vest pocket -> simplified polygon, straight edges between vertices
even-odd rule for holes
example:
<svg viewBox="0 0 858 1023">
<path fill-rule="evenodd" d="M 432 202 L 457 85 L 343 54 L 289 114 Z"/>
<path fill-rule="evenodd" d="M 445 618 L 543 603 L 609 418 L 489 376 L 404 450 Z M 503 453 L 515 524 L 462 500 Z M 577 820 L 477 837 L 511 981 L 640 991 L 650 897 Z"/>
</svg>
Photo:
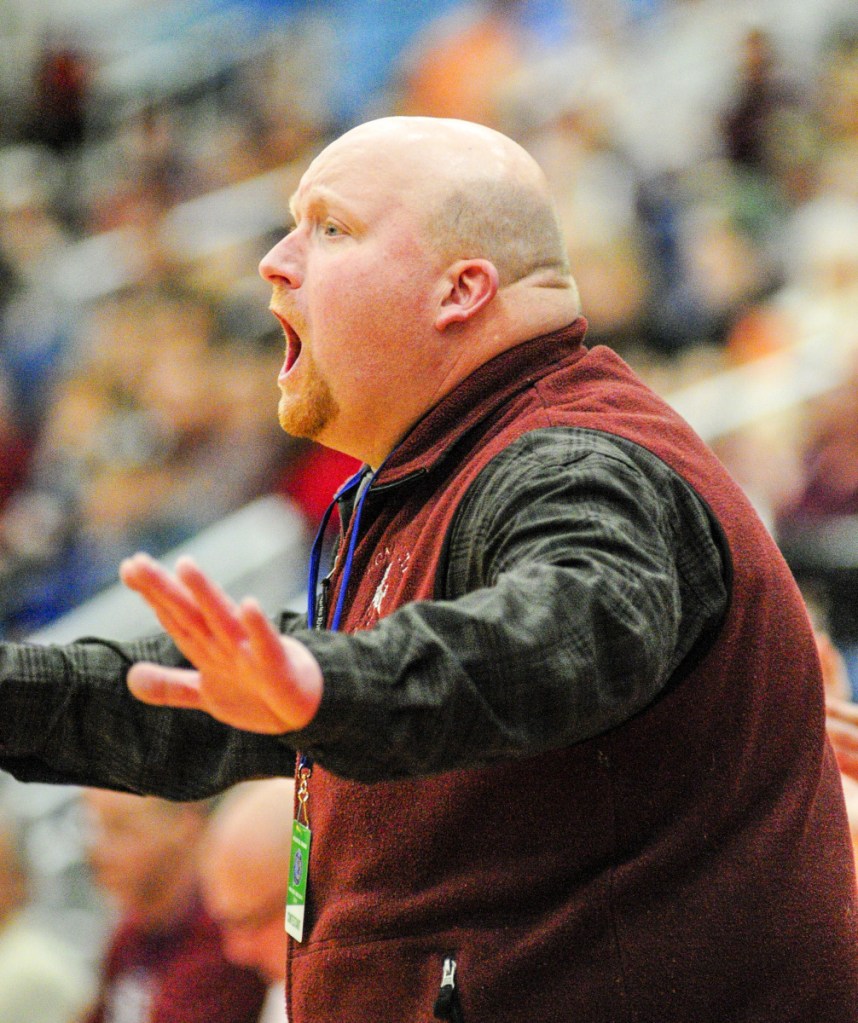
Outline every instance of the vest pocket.
<svg viewBox="0 0 858 1023">
<path fill-rule="evenodd" d="M 441 982 L 434 1006 L 434 1015 L 436 1019 L 447 1021 L 451 1023 L 464 1023 L 464 1018 L 462 1014 L 457 985 L 457 960 L 451 956 L 446 956 L 443 962 Z"/>
</svg>

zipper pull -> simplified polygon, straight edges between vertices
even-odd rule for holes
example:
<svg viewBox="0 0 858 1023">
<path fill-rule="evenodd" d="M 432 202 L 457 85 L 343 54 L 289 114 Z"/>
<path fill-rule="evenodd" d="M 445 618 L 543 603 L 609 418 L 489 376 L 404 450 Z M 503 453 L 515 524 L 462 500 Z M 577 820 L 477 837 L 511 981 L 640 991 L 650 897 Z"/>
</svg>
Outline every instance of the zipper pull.
<svg viewBox="0 0 858 1023">
<path fill-rule="evenodd" d="M 463 1023 L 456 984 L 457 961 L 450 956 L 444 959 L 441 983 L 434 1007 L 433 1012 L 436 1019 L 450 1021 L 450 1023 Z"/>
</svg>

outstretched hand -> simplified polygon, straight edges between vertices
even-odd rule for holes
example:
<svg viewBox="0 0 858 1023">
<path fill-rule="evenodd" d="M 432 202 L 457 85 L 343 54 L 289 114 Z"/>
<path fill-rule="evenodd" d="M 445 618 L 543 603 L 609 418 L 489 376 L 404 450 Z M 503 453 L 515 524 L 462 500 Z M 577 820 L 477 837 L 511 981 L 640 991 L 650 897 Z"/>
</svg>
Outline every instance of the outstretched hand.
<svg viewBox="0 0 858 1023">
<path fill-rule="evenodd" d="M 128 674 L 128 686 L 136 698 L 149 704 L 198 709 L 227 724 L 249 731 L 277 734 L 302 728 L 312 719 L 321 701 L 323 682 L 320 666 L 310 651 L 297 640 L 278 634 L 256 601 L 249 597 L 237 605 L 188 558 L 180 558 L 172 574 L 146 554 L 137 554 L 123 561 L 119 572 L 123 583 L 146 599 L 162 625 L 194 668 L 171 668 L 144 662 L 133 665 Z"/>
</svg>

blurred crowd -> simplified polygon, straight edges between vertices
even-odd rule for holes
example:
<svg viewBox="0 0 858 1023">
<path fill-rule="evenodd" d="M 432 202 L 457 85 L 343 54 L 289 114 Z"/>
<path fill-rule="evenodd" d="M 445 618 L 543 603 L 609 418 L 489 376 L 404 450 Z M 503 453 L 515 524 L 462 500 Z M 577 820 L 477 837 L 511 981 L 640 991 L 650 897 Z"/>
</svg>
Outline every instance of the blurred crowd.
<svg viewBox="0 0 858 1023">
<path fill-rule="evenodd" d="M 7 75 L 0 142 L 0 636 L 23 637 L 114 580 L 119 558 L 141 547 L 159 555 L 259 494 L 278 491 L 296 499 L 311 525 L 349 461 L 279 435 L 273 412 L 281 344 L 255 269 L 259 256 L 287 226 L 286 199 L 308 157 L 351 123 L 386 112 L 421 113 L 481 120 L 512 135 L 542 161 L 557 196 L 593 342 L 611 343 L 667 395 L 699 376 L 789 349 L 811 335 L 824 337 L 823 359 L 851 352 L 858 295 L 858 17 L 847 2 L 753 4 L 707 0 L 539 0 L 415 2 L 403 10 L 369 0 L 162 2 L 112 11 L 98 37 L 68 14 L 21 35 L 17 79 Z M 807 403 L 718 441 L 719 450 L 776 530 L 807 518 L 858 512 L 854 370 L 817 410 Z"/>
<path fill-rule="evenodd" d="M 775 387 L 828 369 L 834 386 L 707 438 L 749 492 L 791 561 L 838 662 L 844 700 L 858 691 L 858 561 L 844 556 L 858 537 L 858 143 L 858 17 L 852 0 L 741 2 L 737 0 L 413 0 L 407 5 L 369 0 L 196 0 L 105 5 L 104 22 L 93 32 L 99 4 L 39 21 L 28 4 L 2 0 L 0 43 L 8 59 L 0 76 L 0 639 L 24 637 L 114 581 L 119 559 L 140 548 L 159 556 L 260 494 L 279 493 L 297 503 L 311 531 L 333 491 L 353 467 L 346 457 L 282 435 L 275 415 L 282 340 L 255 265 L 288 224 L 287 199 L 309 158 L 349 125 L 387 112 L 454 116 L 485 122 L 515 137 L 541 161 L 556 194 L 593 342 L 612 345 L 667 398 L 698 381 L 759 364 Z M 58 979 L 78 1009 L 87 992 L 75 976 Z M 821 551 L 828 525 L 842 538 Z"/>
<path fill-rule="evenodd" d="M 39 914 L 38 880 L 26 831 L 8 812 L 0 816 L 0 1019 L 5 1023 L 285 1023 L 286 934 L 283 927 L 294 789 L 293 779 L 277 778 L 237 785 L 219 800 L 184 803 L 88 788 L 75 795 L 66 815 L 78 826 L 84 869 L 77 885 L 88 884 L 90 909 L 102 922 L 99 941 L 86 940 L 82 933 L 63 933 Z"/>
</svg>

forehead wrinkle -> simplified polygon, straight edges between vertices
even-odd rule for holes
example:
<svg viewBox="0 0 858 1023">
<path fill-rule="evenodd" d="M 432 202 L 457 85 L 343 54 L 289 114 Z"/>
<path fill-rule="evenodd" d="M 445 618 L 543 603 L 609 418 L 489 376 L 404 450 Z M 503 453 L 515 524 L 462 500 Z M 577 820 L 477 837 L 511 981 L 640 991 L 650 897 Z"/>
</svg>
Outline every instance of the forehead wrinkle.
<svg viewBox="0 0 858 1023">
<path fill-rule="evenodd" d="M 298 220 L 300 215 L 311 215 L 318 216 L 327 212 L 328 205 L 325 199 L 313 185 L 303 198 L 300 194 L 300 189 L 294 193 L 289 202 L 289 207 L 294 219 Z"/>
</svg>

